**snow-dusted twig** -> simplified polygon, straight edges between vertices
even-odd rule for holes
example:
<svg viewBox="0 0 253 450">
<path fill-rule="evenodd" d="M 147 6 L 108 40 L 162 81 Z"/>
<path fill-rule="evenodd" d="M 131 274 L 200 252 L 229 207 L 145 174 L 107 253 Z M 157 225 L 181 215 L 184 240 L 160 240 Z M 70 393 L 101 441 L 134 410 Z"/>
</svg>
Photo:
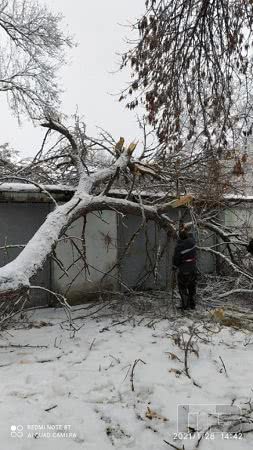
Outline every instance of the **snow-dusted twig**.
<svg viewBox="0 0 253 450">
<path fill-rule="evenodd" d="M 235 272 L 240 274 L 246 278 L 253 282 L 253 277 L 246 272 L 245 272 L 238 266 L 234 263 L 224 254 L 213 249 L 209 247 L 201 247 L 197 246 L 198 250 L 211 253 L 223 259 L 234 271 Z"/>
<path fill-rule="evenodd" d="M 253 295 L 253 289 L 243 289 L 237 288 L 239 289 L 233 289 L 229 291 L 225 292 L 224 292 L 218 295 L 219 298 L 223 298 L 237 294 L 246 294 Z"/>
<path fill-rule="evenodd" d="M 185 446 L 183 444 L 183 447 L 179 447 L 173 444 L 168 441 L 164 440 L 164 444 L 165 443 L 171 447 L 172 448 L 176 450 L 185 450 Z"/>
<path fill-rule="evenodd" d="M 61 294 L 55 292 L 42 286 L 30 286 L 30 289 L 38 290 L 42 290 L 54 296 L 57 300 L 62 307 L 63 305 L 64 310 L 69 322 L 71 323 L 72 319 L 71 314 L 71 307 L 68 303 L 66 298 Z"/>
<path fill-rule="evenodd" d="M 44 348 L 48 348 L 48 346 L 44 345 L 37 345 L 23 344 L 25 345 L 19 344 L 9 344 L 7 345 L 0 345 L 1 350 L 2 349 L 15 348 L 40 348 L 38 349 Z"/>
<path fill-rule="evenodd" d="M 211 425 L 203 431 L 197 441 L 196 445 L 194 446 L 194 450 L 197 450 L 199 447 L 201 442 L 205 436 L 207 432 L 208 433 L 213 427 L 213 425 Z"/>
<path fill-rule="evenodd" d="M 133 393 L 135 391 L 134 382 L 134 373 L 136 365 L 140 362 L 143 364 L 146 364 L 146 362 L 145 362 L 141 359 L 136 359 L 133 364 L 130 375 L 131 389 Z"/>
<path fill-rule="evenodd" d="M 221 360 L 226 376 L 227 378 L 228 376 L 228 374 L 223 360 L 221 356 L 219 356 L 220 361 Z"/>
<path fill-rule="evenodd" d="M 57 403 L 56 405 L 54 405 L 48 408 L 44 409 L 45 412 L 49 412 L 57 407 L 58 407 Z"/>
<path fill-rule="evenodd" d="M 190 374 L 189 370 L 188 361 L 188 356 L 189 352 L 193 337 L 195 336 L 195 328 L 192 328 L 191 332 L 190 330 L 190 335 L 188 340 L 185 346 L 184 357 L 184 363 L 185 373 L 188 378 L 192 381 L 195 386 L 201 388 L 201 386 L 194 380 Z"/>
</svg>

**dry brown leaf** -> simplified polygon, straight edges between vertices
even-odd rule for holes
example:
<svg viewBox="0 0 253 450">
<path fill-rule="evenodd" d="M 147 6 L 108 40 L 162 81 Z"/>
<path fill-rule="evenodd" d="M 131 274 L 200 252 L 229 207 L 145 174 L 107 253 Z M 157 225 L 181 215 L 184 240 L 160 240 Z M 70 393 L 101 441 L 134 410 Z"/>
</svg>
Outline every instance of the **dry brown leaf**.
<svg viewBox="0 0 253 450">
<path fill-rule="evenodd" d="M 225 326 L 231 327 L 240 328 L 243 326 L 242 322 L 240 319 L 240 318 L 229 316 L 227 316 L 226 317 L 224 308 L 218 308 L 211 311 L 210 312 L 211 317 L 217 322 Z"/>
<path fill-rule="evenodd" d="M 218 322 L 221 322 L 224 318 L 224 308 L 217 308 L 215 309 L 211 311 L 210 312 L 210 316 L 211 314 L 212 318 Z"/>
<path fill-rule="evenodd" d="M 133 141 L 128 147 L 128 155 L 132 155 L 138 143 L 139 142 L 134 143 Z"/>
<path fill-rule="evenodd" d="M 173 360 L 177 360 L 181 362 L 180 358 L 175 354 L 170 352 L 167 352 L 169 356 L 170 359 Z"/>
<path fill-rule="evenodd" d="M 182 373 L 182 371 L 178 369 L 172 368 L 168 371 L 171 373 L 175 373 L 175 374 L 178 378 Z"/>
<path fill-rule="evenodd" d="M 139 171 L 138 167 L 134 166 L 134 168 L 133 172 L 135 176 L 141 176 L 142 174 L 140 170 Z"/>
<path fill-rule="evenodd" d="M 167 421 L 169 420 L 165 417 L 160 415 L 154 411 L 153 411 L 148 407 L 147 406 L 147 410 L 145 414 L 145 417 L 151 420 L 154 419 L 158 419 L 163 421 Z"/>
<path fill-rule="evenodd" d="M 242 156 L 241 161 L 245 164 L 247 161 L 248 157 L 247 153 L 244 153 Z"/>
<path fill-rule="evenodd" d="M 138 170 L 141 174 L 145 175 L 145 174 L 153 176 L 155 176 L 157 175 L 157 171 L 152 167 L 148 165 L 145 165 L 137 162 L 133 165 L 135 166 L 135 170 Z"/>
<path fill-rule="evenodd" d="M 123 148 L 124 142 L 124 140 L 125 142 L 124 137 L 120 137 L 119 141 L 116 143 L 115 148 L 116 151 L 121 152 Z"/>
<path fill-rule="evenodd" d="M 193 196 L 191 195 L 188 195 L 181 197 L 177 199 L 173 200 L 170 202 L 170 206 L 173 208 L 177 208 L 178 207 L 183 206 L 190 203 L 193 199 Z"/>
</svg>

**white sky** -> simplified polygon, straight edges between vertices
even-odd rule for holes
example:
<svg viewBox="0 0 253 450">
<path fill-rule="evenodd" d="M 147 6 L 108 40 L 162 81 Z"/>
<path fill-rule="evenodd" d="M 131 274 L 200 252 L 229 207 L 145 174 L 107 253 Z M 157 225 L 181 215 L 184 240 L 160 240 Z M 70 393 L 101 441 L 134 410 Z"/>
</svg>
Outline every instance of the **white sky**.
<svg viewBox="0 0 253 450">
<path fill-rule="evenodd" d="M 131 141 L 140 136 L 140 131 L 136 122 L 135 112 L 126 110 L 123 103 L 118 103 L 118 96 L 112 96 L 111 93 L 118 93 L 126 84 L 129 78 L 127 73 L 110 73 L 118 68 L 117 64 L 120 60 L 116 53 L 122 52 L 126 47 L 124 40 L 127 36 L 131 38 L 130 29 L 119 25 L 131 23 L 144 12 L 145 0 L 100 0 L 95 1 L 89 0 L 45 0 L 51 9 L 63 13 L 70 33 L 74 35 L 75 41 L 79 43 L 78 47 L 71 50 L 70 55 L 72 62 L 62 70 L 62 82 L 65 92 L 62 97 L 62 111 L 68 115 L 74 114 L 78 105 L 79 114 L 84 116 L 88 133 L 94 135 L 96 134 L 96 126 L 100 126 L 113 134 L 116 139 L 120 136 L 124 136 L 127 141 Z M 12 117 L 3 94 L 1 100 L 1 134 L 0 143 L 9 142 L 13 148 L 20 151 L 23 156 L 34 156 L 40 147 L 44 131 L 25 120 L 20 127 L 16 119 Z"/>
</svg>

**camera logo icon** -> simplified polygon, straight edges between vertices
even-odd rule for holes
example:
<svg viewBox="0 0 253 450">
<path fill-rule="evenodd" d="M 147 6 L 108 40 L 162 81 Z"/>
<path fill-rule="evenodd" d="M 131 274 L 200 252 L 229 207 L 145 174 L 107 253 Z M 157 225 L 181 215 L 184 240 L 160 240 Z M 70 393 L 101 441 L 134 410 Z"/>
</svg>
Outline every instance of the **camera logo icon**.
<svg viewBox="0 0 253 450">
<path fill-rule="evenodd" d="M 22 438 L 23 436 L 23 426 L 21 425 L 11 425 L 10 430 L 11 428 L 11 437 L 18 438 Z"/>
</svg>

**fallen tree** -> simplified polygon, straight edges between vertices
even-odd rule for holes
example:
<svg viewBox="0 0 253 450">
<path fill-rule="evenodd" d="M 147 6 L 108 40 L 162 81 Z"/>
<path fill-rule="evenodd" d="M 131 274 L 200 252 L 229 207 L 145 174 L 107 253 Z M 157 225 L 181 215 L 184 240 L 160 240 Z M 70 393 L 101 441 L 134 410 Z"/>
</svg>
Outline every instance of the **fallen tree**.
<svg viewBox="0 0 253 450">
<path fill-rule="evenodd" d="M 46 220 L 15 260 L 0 269 L 0 298 L 12 298 L 23 294 L 29 289 L 30 284 L 30 280 L 43 266 L 55 247 L 59 239 L 64 233 L 71 223 L 81 216 L 85 216 L 89 212 L 106 209 L 113 209 L 119 212 L 130 214 L 145 215 L 145 218 L 154 220 L 167 229 L 171 234 L 175 232 L 175 228 L 172 221 L 163 215 L 163 207 L 145 205 L 142 203 L 138 203 L 125 199 L 118 199 L 103 195 L 103 191 L 98 195 L 94 195 L 93 192 L 96 187 L 106 182 L 111 185 L 113 179 L 119 171 L 124 172 L 129 166 L 133 167 L 139 160 L 133 161 L 133 154 L 136 144 L 131 144 L 127 147 L 123 147 L 123 141 L 118 147 L 115 162 L 109 167 L 99 170 L 92 174 L 87 174 L 82 158 L 83 148 L 80 148 L 73 134 L 64 126 L 60 122 L 50 119 L 41 126 L 58 132 L 68 140 L 71 160 L 76 170 L 78 181 L 74 194 L 70 201 L 61 206 L 56 206 L 54 211 L 48 215 Z M 146 165 L 142 163 L 143 171 Z M 15 178 L 14 174 L 11 178 Z"/>
<path fill-rule="evenodd" d="M 129 246 L 148 220 L 156 221 L 170 235 L 175 235 L 178 224 L 166 215 L 174 200 L 174 206 L 189 205 L 194 197 L 195 203 L 186 212 L 196 230 L 203 228 L 216 235 L 218 248 L 202 248 L 224 261 L 234 272 L 251 281 L 251 276 L 238 258 L 234 249 L 240 248 L 245 254 L 246 238 L 225 226 L 220 220 L 220 213 L 226 205 L 225 195 L 235 191 L 231 174 L 239 176 L 243 174 L 242 165 L 245 155 L 235 155 L 234 144 L 244 142 L 238 138 L 235 142 L 231 135 L 231 124 L 226 128 L 228 118 L 225 113 L 225 122 L 219 119 L 226 99 L 216 91 L 231 85 L 232 81 L 221 77 L 215 82 L 216 94 L 211 102 L 213 113 L 217 111 L 213 100 L 219 101 L 218 114 L 207 119 L 204 108 L 199 109 L 199 102 L 205 100 L 205 77 L 199 78 L 193 98 L 187 100 L 187 92 L 181 93 L 181 80 L 176 71 L 168 74 L 169 78 L 163 79 L 166 90 L 168 80 L 176 89 L 170 91 L 165 104 L 160 92 L 146 92 L 157 80 L 147 79 L 143 71 L 157 55 L 158 44 L 149 49 L 150 41 L 157 33 L 157 28 L 168 16 L 161 9 L 161 18 L 155 20 L 147 2 L 147 16 L 140 31 L 142 45 L 131 51 L 124 63 L 134 57 L 133 69 L 137 78 L 130 89 L 129 96 L 136 90 L 144 88 L 143 95 L 147 94 L 147 109 L 151 116 L 147 120 L 155 129 L 158 122 L 159 130 L 148 128 L 146 121 L 139 121 L 144 133 L 141 152 L 135 151 L 136 143 L 125 146 L 123 137 L 117 142 L 107 133 L 102 131 L 102 139 L 89 138 L 84 127 L 76 117 L 73 129 L 62 124 L 61 115 L 53 111 L 59 91 L 53 81 L 55 65 L 51 58 L 52 54 L 59 65 L 64 48 L 71 44 L 71 40 L 59 32 L 60 17 L 52 15 L 46 9 L 40 8 L 36 16 L 36 3 L 29 4 L 20 0 L 13 3 L 13 9 L 9 11 L 7 2 L 0 2 L 0 26 L 3 33 L 7 33 L 8 41 L 16 50 L 10 68 L 14 70 L 0 82 L 0 90 L 9 94 L 11 105 L 17 114 L 25 110 L 32 118 L 44 116 L 42 126 L 47 130 L 41 148 L 31 162 L 14 164 L 9 160 L 0 167 L 1 182 L 8 180 L 33 183 L 49 196 L 55 207 L 38 230 L 16 258 L 0 269 L 0 298 L 12 301 L 26 296 L 31 286 L 31 279 L 43 266 L 49 257 L 54 257 L 54 251 L 58 241 L 73 222 L 91 212 L 109 209 L 119 214 L 134 214 L 142 217 L 142 223 L 130 240 Z M 43 186 L 46 182 L 74 184 L 74 196 L 63 205 L 58 205 Z M 211 23 L 213 27 L 219 18 L 212 18 L 209 9 L 203 8 L 205 2 L 199 1 L 200 13 L 197 17 L 203 17 L 203 30 Z M 184 59 L 197 64 L 197 73 L 202 63 L 195 55 L 195 46 L 190 46 Z M 193 82 L 196 78 L 189 76 L 189 65 L 183 64 L 182 76 L 189 86 L 188 79 Z M 124 188 L 125 198 L 118 198 L 111 192 L 114 185 Z M 21 75 L 16 71 L 21 52 L 27 62 Z M 248 124 L 238 119 L 236 127 L 240 126 L 240 137 L 246 133 Z M 233 104 L 228 113 L 245 112 L 245 106 Z M 187 38 L 189 30 L 182 13 L 180 17 L 184 25 L 181 40 Z M 181 63 L 180 49 L 176 45 L 172 63 Z M 224 171 L 229 151 L 232 162 L 232 173 Z M 146 190 L 156 195 L 143 202 L 142 194 Z M 207 59 L 206 43 L 203 38 L 198 44 L 199 53 L 204 46 Z M 164 109 L 168 101 L 165 117 L 159 122 L 159 115 Z M 213 63 L 219 72 L 221 58 L 216 58 Z M 188 116 L 179 106 L 183 104 L 189 106 Z M 56 141 L 45 150 L 52 136 L 57 135 Z M 35 14 L 39 26 L 31 28 Z M 224 51 L 222 66 L 227 65 L 226 51 Z M 11 20 L 6 31 L 5 22 L 7 16 Z M 35 50 L 41 45 L 43 50 L 36 56 Z M 157 259 L 161 256 L 163 249 L 157 248 Z M 143 55 L 143 46 L 149 48 L 148 54 Z M 167 2 L 174 5 L 174 12 L 177 12 L 177 2 Z M 158 53 L 158 61 L 167 67 Z M 209 125 L 212 129 L 212 137 L 207 133 Z M 171 125 L 164 130 L 164 120 Z M 48 92 L 48 99 L 42 96 L 43 91 Z M 40 67 L 40 72 L 34 71 L 35 65 Z M 216 156 L 226 156 L 225 162 Z M 97 157 L 98 146 L 102 157 Z M 159 30 L 158 37 L 164 39 Z M 155 73 L 159 65 L 152 68 Z M 156 261 L 153 272 L 157 272 Z M 158 130 L 158 140 L 154 137 Z M 153 9 L 156 2 L 151 2 Z M 191 10 L 189 1 L 187 8 Z M 29 20 L 24 22 L 26 15 Z"/>
<path fill-rule="evenodd" d="M 221 210 L 221 205 L 214 205 L 212 200 L 210 205 L 206 204 L 203 212 L 203 198 L 198 200 L 202 206 L 196 202 L 194 207 L 189 205 L 193 199 L 191 195 L 180 196 L 174 200 L 168 201 L 170 194 L 165 191 L 163 196 L 156 196 L 155 200 L 144 203 L 141 194 L 142 186 L 141 175 L 147 177 L 150 185 L 150 179 L 158 179 L 161 184 L 166 182 L 166 178 L 159 166 L 147 163 L 145 153 L 149 151 L 145 148 L 138 159 L 134 157 L 136 142 L 124 147 L 123 137 L 115 145 L 108 147 L 108 143 L 103 142 L 102 148 L 104 152 L 107 147 L 110 153 L 110 162 L 99 168 L 88 166 L 87 161 L 93 139 L 88 138 L 84 131 L 80 140 L 80 124 L 76 123 L 73 132 L 55 119 L 48 117 L 42 126 L 61 137 L 61 143 L 64 147 L 64 158 L 68 160 L 69 171 L 75 174 L 76 185 L 73 197 L 63 205 L 57 205 L 49 192 L 50 199 L 55 205 L 54 211 L 50 213 L 42 225 L 15 259 L 0 269 L 0 298 L 12 300 L 25 296 L 31 287 L 30 280 L 44 265 L 47 259 L 54 254 L 54 250 L 59 240 L 73 222 L 91 212 L 109 209 L 119 214 L 129 214 L 138 215 L 143 218 L 142 226 L 148 220 L 154 221 L 172 237 L 176 237 L 177 221 L 171 219 L 166 213 L 172 207 L 187 206 L 188 215 L 192 218 L 191 223 L 199 229 L 203 228 L 216 235 L 224 249 L 207 247 L 200 248 L 201 251 L 208 252 L 222 259 L 232 269 L 235 274 L 239 274 L 246 280 L 252 282 L 253 278 L 236 258 L 232 249 L 235 245 L 245 249 L 247 242 L 237 233 L 218 221 L 217 217 Z M 16 167 L 14 172 L 10 175 L 1 177 L 0 182 L 7 179 L 31 182 L 41 188 L 42 192 L 47 192 L 43 186 L 23 176 L 27 171 L 32 173 L 32 168 L 45 164 L 49 157 L 41 152 L 40 157 L 35 159 L 25 167 Z M 118 198 L 112 194 L 113 185 L 116 181 L 121 183 L 124 177 L 130 178 L 131 182 L 127 189 L 125 198 Z M 131 194 L 133 187 L 133 180 L 139 188 L 139 194 L 131 198 Z M 55 158 L 62 160 L 62 147 L 56 149 Z M 157 249 L 157 258 L 161 257 L 161 250 Z M 134 234 L 129 243 L 129 247 L 135 238 Z M 136 170 L 140 176 L 136 182 Z M 141 225 L 136 234 L 142 230 Z"/>
</svg>

